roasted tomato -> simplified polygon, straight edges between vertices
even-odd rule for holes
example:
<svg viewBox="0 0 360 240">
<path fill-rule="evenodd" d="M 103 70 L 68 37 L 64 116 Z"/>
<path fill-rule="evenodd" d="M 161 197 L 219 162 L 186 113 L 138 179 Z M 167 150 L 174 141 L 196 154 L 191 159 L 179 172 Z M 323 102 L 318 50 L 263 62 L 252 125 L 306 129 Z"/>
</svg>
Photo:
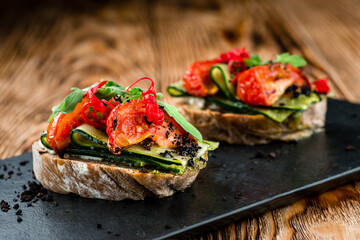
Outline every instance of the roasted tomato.
<svg viewBox="0 0 360 240">
<path fill-rule="evenodd" d="M 293 84 L 295 84 L 300 87 L 304 85 L 309 85 L 308 80 L 304 76 L 299 69 L 289 64 L 286 65 L 278 63 L 271 65 L 266 65 L 254 67 L 239 74 L 235 79 L 237 86 L 237 95 L 239 99 L 248 104 L 253 105 L 271 106 L 282 96 L 287 88 Z"/>
<path fill-rule="evenodd" d="M 131 145 L 139 143 L 146 139 L 151 139 L 161 147 L 169 148 L 173 148 L 177 147 L 177 139 L 185 134 L 186 132 L 177 122 L 164 111 L 164 121 L 159 125 L 148 122 L 145 115 L 146 113 L 146 104 L 143 98 L 137 100 L 133 100 L 129 102 L 118 105 L 111 113 L 107 121 L 107 133 L 109 137 L 108 146 L 111 152 L 119 154 L 123 149 Z"/>
<path fill-rule="evenodd" d="M 218 90 L 217 86 L 211 81 L 209 74 L 211 67 L 219 62 L 219 60 L 212 60 L 210 61 L 199 61 L 192 64 L 188 70 L 187 70 L 183 79 L 185 90 L 190 94 L 194 96 L 203 97 L 210 95 L 215 94 Z"/>
<path fill-rule="evenodd" d="M 61 113 L 57 114 L 51 121 L 47 129 L 47 140 L 50 146 L 56 153 L 60 153 L 68 147 L 71 141 L 70 138 L 70 134 L 72 130 L 84 123 L 84 121 L 81 116 L 81 112 L 82 108 L 85 103 L 89 102 L 89 97 L 85 96 L 82 101 L 77 104 L 73 112 L 67 114 Z"/>
</svg>

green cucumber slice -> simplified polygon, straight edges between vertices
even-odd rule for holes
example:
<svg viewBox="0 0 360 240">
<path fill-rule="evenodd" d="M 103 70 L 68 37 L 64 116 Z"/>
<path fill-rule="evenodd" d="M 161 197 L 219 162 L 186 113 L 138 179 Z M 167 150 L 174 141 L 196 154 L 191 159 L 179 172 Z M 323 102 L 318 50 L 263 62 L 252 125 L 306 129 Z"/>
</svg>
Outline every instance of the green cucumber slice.
<svg viewBox="0 0 360 240">
<path fill-rule="evenodd" d="M 52 149 L 48 143 L 47 138 L 47 132 L 45 132 L 47 131 L 43 132 L 40 138 L 40 140 L 43 146 L 51 150 L 52 150 Z"/>
<path fill-rule="evenodd" d="M 253 110 L 250 106 L 240 101 L 232 101 L 223 97 L 218 97 L 214 96 L 216 97 L 211 97 L 205 98 L 208 100 L 219 106 L 219 107 L 230 111 L 236 113 L 243 114 L 247 114 L 252 115 L 257 114 L 257 112 Z"/>
<path fill-rule="evenodd" d="M 173 172 L 180 173 L 184 171 L 185 167 L 172 164 L 165 164 L 155 161 L 153 161 L 149 159 L 144 159 L 140 160 L 139 158 L 121 154 L 119 155 L 115 155 L 111 153 L 107 152 L 95 151 L 93 150 L 83 149 L 75 147 L 76 148 L 71 148 L 69 149 L 69 153 L 76 155 L 83 156 L 89 156 L 98 157 L 104 159 L 132 164 L 135 166 L 140 167 L 152 166 L 159 167 L 159 168 Z"/>
<path fill-rule="evenodd" d="M 214 65 L 209 71 L 210 78 L 217 86 L 220 90 L 228 99 L 235 100 L 236 93 L 236 89 L 234 85 L 232 85 L 232 80 L 229 68 L 227 64 L 222 63 Z"/>
<path fill-rule="evenodd" d="M 135 158 L 144 161 L 150 160 L 150 164 L 155 161 L 156 162 L 169 165 L 177 165 L 185 167 L 187 163 L 192 157 L 188 156 L 182 156 L 172 149 L 163 148 L 156 145 L 153 145 L 150 150 L 146 150 L 142 145 L 138 144 L 137 145 L 133 145 L 126 149 L 122 151 L 121 156 L 127 156 Z M 95 150 L 108 151 L 107 147 L 108 137 L 105 133 L 88 124 L 83 124 L 77 128 L 72 131 L 71 136 L 72 143 L 73 143 L 80 148 Z M 211 146 L 213 147 L 217 146 L 215 142 L 210 143 L 208 142 L 199 142 L 199 149 L 194 159 L 200 158 Z M 165 153 L 167 150 L 170 154 L 168 158 Z"/>
<path fill-rule="evenodd" d="M 186 91 L 183 86 L 183 82 L 181 81 L 180 81 L 168 86 L 167 91 L 168 92 L 170 96 L 175 97 L 181 97 L 190 96 Z"/>
<path fill-rule="evenodd" d="M 216 142 L 207 140 L 203 140 L 202 143 L 204 143 L 208 144 L 208 151 L 212 151 L 218 148 L 219 146 L 219 142 Z"/>
<path fill-rule="evenodd" d="M 271 119 L 276 122 L 281 123 L 284 121 L 291 115 L 295 112 L 294 110 L 282 109 L 276 109 L 266 108 L 254 107 L 255 110 L 259 113 Z"/>
<path fill-rule="evenodd" d="M 285 109 L 301 111 L 306 110 L 311 104 L 319 102 L 321 100 L 319 96 L 315 93 L 311 92 L 309 96 L 302 94 L 295 98 L 293 97 L 281 97 L 271 108 Z"/>
<path fill-rule="evenodd" d="M 220 107 L 228 110 L 235 113 L 252 115 L 259 114 L 265 115 L 267 117 L 275 121 L 276 122 L 280 123 L 287 119 L 294 111 L 293 110 L 281 109 L 264 108 L 258 107 L 253 107 L 246 104 L 240 101 L 232 101 L 224 98 L 216 97 L 212 97 L 207 99 Z"/>
<path fill-rule="evenodd" d="M 106 133 L 90 125 L 86 124 L 82 124 L 82 125 L 71 131 L 71 142 L 80 147 L 83 147 L 92 149 L 96 148 L 107 149 L 107 145 L 108 137 Z"/>
</svg>

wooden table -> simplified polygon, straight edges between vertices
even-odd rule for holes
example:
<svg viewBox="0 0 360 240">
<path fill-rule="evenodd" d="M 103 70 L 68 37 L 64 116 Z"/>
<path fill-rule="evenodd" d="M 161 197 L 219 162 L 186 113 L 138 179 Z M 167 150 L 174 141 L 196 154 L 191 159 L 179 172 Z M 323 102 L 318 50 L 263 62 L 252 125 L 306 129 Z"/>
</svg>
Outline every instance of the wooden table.
<svg viewBox="0 0 360 240">
<path fill-rule="evenodd" d="M 125 85 L 143 76 L 149 76 L 156 80 L 158 88 L 164 92 L 167 85 L 180 79 L 189 65 L 195 60 L 210 59 L 225 51 L 244 46 L 266 58 L 272 58 L 277 54 L 286 51 L 304 56 L 309 63 L 305 70 L 317 77 L 330 77 L 333 97 L 360 103 L 360 4 L 357 0 L 338 1 L 334 0 L 323 1 L 319 0 L 287 1 L 274 0 L 252 1 L 135 1 L 131 2 L 71 1 L 17 1 L 2 1 L 0 13 L 0 158 L 4 159 L 30 150 L 31 143 L 38 139 L 41 132 L 46 128 L 51 106 L 58 104 L 69 91 L 71 86 L 85 87 L 103 78 L 116 81 Z M 274 239 L 360 239 L 360 183 L 354 183 L 326 193 L 311 199 L 304 199 L 286 207 L 270 211 L 262 215 L 235 222 L 217 231 L 202 234 L 199 239 L 243 239 L 247 238 Z M 360 149 L 357 143 L 356 152 Z"/>
</svg>

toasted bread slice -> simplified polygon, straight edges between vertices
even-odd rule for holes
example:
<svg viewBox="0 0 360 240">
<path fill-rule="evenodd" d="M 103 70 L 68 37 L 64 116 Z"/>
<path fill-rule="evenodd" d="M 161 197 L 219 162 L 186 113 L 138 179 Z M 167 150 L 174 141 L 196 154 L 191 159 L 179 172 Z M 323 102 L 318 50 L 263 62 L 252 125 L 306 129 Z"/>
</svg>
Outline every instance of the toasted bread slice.
<svg viewBox="0 0 360 240">
<path fill-rule="evenodd" d="M 250 115 L 230 113 L 224 113 L 217 111 L 205 109 L 199 105 L 194 104 L 190 105 L 183 101 L 176 102 L 176 105 L 180 113 L 202 133 L 204 138 L 227 142 L 231 144 L 245 144 L 250 145 L 261 144 L 265 144 L 275 140 L 288 141 L 292 141 L 302 139 L 322 130 L 325 123 L 327 104 L 326 96 L 321 101 L 312 105 L 302 113 L 300 118 L 296 120 L 291 118 L 282 123 L 278 123 L 262 115 Z"/>
<path fill-rule="evenodd" d="M 143 200 L 144 198 L 153 196 L 161 198 L 173 195 L 176 191 L 183 190 L 194 182 L 201 168 L 204 168 L 206 164 L 202 164 L 199 168 L 178 175 L 167 173 L 153 173 L 150 171 L 144 171 L 144 169 L 134 168 L 124 164 L 98 160 L 94 160 L 66 155 L 62 158 L 55 154 L 49 153 L 39 142 L 35 142 L 32 147 L 33 153 L 33 168 L 36 179 L 40 181 L 45 188 L 52 191 L 63 194 L 73 193 L 88 198 L 96 198 L 119 201 L 125 199 Z M 207 154 L 203 157 L 207 159 Z"/>
</svg>

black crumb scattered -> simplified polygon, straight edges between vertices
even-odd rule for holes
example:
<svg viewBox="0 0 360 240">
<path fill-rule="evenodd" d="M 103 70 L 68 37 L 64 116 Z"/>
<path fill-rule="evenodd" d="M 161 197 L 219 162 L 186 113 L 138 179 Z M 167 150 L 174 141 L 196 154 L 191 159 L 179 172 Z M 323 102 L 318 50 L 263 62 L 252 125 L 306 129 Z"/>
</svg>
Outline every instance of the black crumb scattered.
<svg viewBox="0 0 360 240">
<path fill-rule="evenodd" d="M 6 212 L 8 212 L 9 211 L 11 206 L 4 200 L 3 199 L 0 203 L 1 209 L 1 211 Z"/>
<path fill-rule="evenodd" d="M 167 139 L 169 137 L 170 133 L 169 131 L 166 131 L 165 135 Z"/>
<path fill-rule="evenodd" d="M 19 162 L 20 166 L 24 166 L 30 162 L 26 160 L 21 161 Z"/>
<path fill-rule="evenodd" d="M 32 203 L 28 203 L 27 206 L 28 207 L 33 207 Z"/>
<path fill-rule="evenodd" d="M 13 172 L 15 171 L 12 170 L 8 171 L 8 173 L 9 175 L 13 175 L 15 173 Z"/>
<path fill-rule="evenodd" d="M 227 175 L 224 177 L 227 179 L 229 179 L 229 176 Z"/>
<path fill-rule="evenodd" d="M 98 228 L 96 229 L 102 229 L 102 224 L 98 223 L 97 223 L 96 227 Z"/>
<path fill-rule="evenodd" d="M 27 188 L 25 184 L 23 184 L 22 187 L 25 191 L 26 189 Z"/>
<path fill-rule="evenodd" d="M 15 214 L 18 215 L 22 215 L 22 210 L 20 209 L 18 210 L 17 210 Z"/>
<path fill-rule="evenodd" d="M 351 145 L 348 145 L 346 148 L 347 151 L 354 151 L 355 150 L 355 146 Z"/>
<path fill-rule="evenodd" d="M 48 216 L 48 213 L 45 213 L 46 216 Z"/>
<path fill-rule="evenodd" d="M 23 219 L 19 216 L 17 219 L 18 224 L 19 223 L 23 221 Z"/>
<path fill-rule="evenodd" d="M 111 229 L 107 230 L 107 234 L 111 234 L 113 232 L 110 230 Z"/>
<path fill-rule="evenodd" d="M 264 151 L 260 150 L 259 150 L 255 153 L 254 158 L 264 158 L 266 155 Z"/>
<path fill-rule="evenodd" d="M 165 227 L 165 229 L 171 229 L 171 226 L 168 224 L 166 224 Z"/>
<path fill-rule="evenodd" d="M 18 209 L 19 208 L 19 204 L 15 204 L 13 207 L 14 209 Z"/>
<path fill-rule="evenodd" d="M 71 211 L 69 210 L 64 210 L 65 213 L 69 213 Z"/>
<path fill-rule="evenodd" d="M 0 174 L 0 179 L 3 179 L 4 178 L 4 174 Z"/>
</svg>

